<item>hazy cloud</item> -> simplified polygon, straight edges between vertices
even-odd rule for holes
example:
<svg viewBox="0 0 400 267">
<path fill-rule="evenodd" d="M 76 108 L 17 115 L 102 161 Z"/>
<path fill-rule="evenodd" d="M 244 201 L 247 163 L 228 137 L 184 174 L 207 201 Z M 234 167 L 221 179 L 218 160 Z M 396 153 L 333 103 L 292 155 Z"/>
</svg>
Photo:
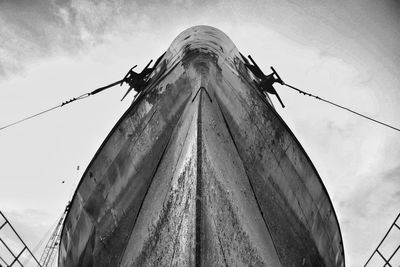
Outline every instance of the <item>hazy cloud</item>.
<svg viewBox="0 0 400 267">
<path fill-rule="evenodd" d="M 48 58 L 57 53 L 68 53 L 72 55 L 86 49 L 103 41 L 106 33 L 112 31 L 116 20 L 120 16 L 123 9 L 121 5 L 121 1 L 59 1 L 47 0 L 17 1 L 12 0 L 0 2 L 0 22 L 2 26 L 0 30 L 1 55 L 0 68 L 3 74 L 7 74 L 23 70 L 25 65 L 39 59 Z"/>
<path fill-rule="evenodd" d="M 365 54 L 355 50 L 361 49 L 387 60 L 395 57 L 400 58 L 400 53 L 397 48 L 399 43 L 400 31 L 396 10 L 397 6 L 391 1 L 378 4 L 373 1 L 354 1 L 350 2 L 324 1 L 306 1 L 301 3 L 288 1 L 274 1 L 268 2 L 255 0 L 250 2 L 234 1 L 208 1 L 200 3 L 193 1 L 130 1 L 118 0 L 114 1 L 44 0 L 2 0 L 0 4 L 0 37 L 1 49 L 0 74 L 12 73 L 20 70 L 37 59 L 49 57 L 57 53 L 75 54 L 103 42 L 119 33 L 134 34 L 143 30 L 158 31 L 172 22 L 181 21 L 181 23 L 202 21 L 204 14 L 215 16 L 215 20 L 224 21 L 229 15 L 229 23 L 240 25 L 252 23 L 266 25 L 297 41 L 310 46 L 318 45 L 324 54 L 337 53 L 350 59 L 356 57 L 358 61 L 370 58 L 364 58 Z M 341 41 L 351 45 L 354 49 L 341 49 Z"/>
<path fill-rule="evenodd" d="M 50 82 L 40 95 L 56 95 L 77 93 L 84 86 L 90 87 L 113 71 L 111 79 L 134 60 L 144 62 L 167 47 L 175 36 L 187 27 L 199 24 L 208 24 L 220 28 L 227 33 L 242 52 L 252 54 L 261 67 L 276 66 L 286 82 L 389 123 L 400 125 L 400 79 L 400 9 L 396 1 L 357 0 L 353 1 L 281 1 L 277 0 L 227 1 L 126 1 L 0 0 L 0 78 L 33 69 L 34 65 L 47 63 L 57 56 L 69 56 L 67 61 L 54 62 L 31 76 L 7 87 L 10 92 L 16 84 L 21 88 L 40 88 L 50 73 L 55 81 L 62 80 L 66 69 L 72 78 L 55 91 Z M 376 246 L 389 223 L 400 209 L 399 174 L 400 143 L 398 134 L 347 113 L 280 87 L 280 94 L 288 108 L 278 110 L 294 132 L 316 166 L 332 199 L 342 227 L 348 266 L 360 266 Z M 56 188 L 52 174 L 68 176 L 67 169 L 83 154 L 82 162 L 89 162 L 91 154 L 86 144 L 93 141 L 91 149 L 95 150 L 108 130 L 104 125 L 94 130 L 93 115 L 104 123 L 111 110 L 95 110 L 98 97 L 90 108 L 77 105 L 69 110 L 71 118 L 65 112 L 54 115 L 54 124 L 65 127 L 54 135 L 54 126 L 43 124 L 43 131 L 36 130 L 35 143 L 22 132 L 11 142 L 2 136 L 2 159 L 14 162 L 2 168 L 5 177 L 36 176 L 43 180 L 24 180 L 29 186 L 20 189 L 20 183 L 7 181 L 21 196 L 5 188 L 1 197 L 18 211 L 9 213 L 16 226 L 28 240 L 39 240 L 52 222 L 56 219 L 40 213 L 41 209 L 18 210 L 19 202 L 30 205 L 28 194 L 33 187 L 39 192 L 45 186 Z M 10 110 L 28 113 L 36 109 L 36 103 L 19 98 L 23 95 L 36 100 L 35 93 L 25 93 L 13 97 L 29 109 L 16 108 L 9 95 L 5 95 L 1 106 L 4 115 Z M 46 197 L 56 198 L 63 191 L 59 188 L 38 197 L 48 210 L 55 210 Z M 47 160 L 53 162 L 44 174 L 41 167 Z M 27 171 L 18 169 L 22 160 Z M 107 98 L 101 106 L 112 106 Z M 58 153 L 62 154 L 58 160 L 50 157 Z M 77 121 L 74 125 L 63 123 L 69 120 Z M 91 110 L 96 114 L 84 117 Z"/>
</svg>

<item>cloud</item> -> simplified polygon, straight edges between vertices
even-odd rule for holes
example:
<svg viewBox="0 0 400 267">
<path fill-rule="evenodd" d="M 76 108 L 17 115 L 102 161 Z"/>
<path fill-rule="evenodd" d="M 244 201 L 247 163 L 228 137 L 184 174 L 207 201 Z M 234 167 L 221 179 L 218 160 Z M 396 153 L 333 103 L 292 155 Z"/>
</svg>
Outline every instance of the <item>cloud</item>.
<svg viewBox="0 0 400 267">
<path fill-rule="evenodd" d="M 339 53 L 343 56 L 356 57 L 360 60 L 365 60 L 365 54 L 354 51 L 368 49 L 369 53 L 382 55 L 389 53 L 391 58 L 394 52 L 398 57 L 397 46 L 399 40 L 393 17 L 387 4 L 378 5 L 368 2 L 348 4 L 331 1 L 295 3 L 278 1 L 266 2 L 255 0 L 250 2 L 236 1 L 208 1 L 200 3 L 193 1 L 132 1 L 118 0 L 114 1 L 46 0 L 2 0 L 0 4 L 0 37 L 1 49 L 0 74 L 6 75 L 21 71 L 29 64 L 59 54 L 77 55 L 118 35 L 133 35 L 145 31 L 162 32 L 167 26 L 169 30 L 178 25 L 192 25 L 204 22 L 222 24 L 238 27 L 249 25 L 265 25 L 303 44 L 323 47 L 322 53 Z M 341 49 L 343 41 L 354 47 L 353 51 Z M 381 49 L 382 43 L 386 44 L 391 49 Z"/>
<path fill-rule="evenodd" d="M 49 0 L 15 1 L 1 1 L 0 4 L 0 41 L 1 45 L 0 52 L 1 57 L 0 66 L 1 74 L 5 75 L 23 70 L 29 64 L 39 59 L 49 58 L 58 53 L 73 55 L 104 41 L 105 35 L 112 30 L 117 18 L 120 14 L 122 9 L 120 1 L 57 1 Z"/>
<path fill-rule="evenodd" d="M 107 79 L 118 77 L 117 67 L 130 66 L 132 59 L 144 62 L 166 49 L 174 37 L 185 28 L 198 24 L 208 24 L 220 28 L 228 34 L 240 49 L 252 54 L 260 66 L 274 65 L 288 83 L 385 121 L 399 123 L 400 77 L 398 6 L 389 1 L 356 0 L 351 2 L 335 1 L 268 1 L 255 0 L 249 1 L 144 1 L 12 0 L 0 0 L 0 79 L 31 71 L 31 76 L 19 88 L 36 88 L 33 94 L 22 93 L 25 97 L 17 103 L 30 111 L 36 109 L 36 95 L 69 95 L 83 87 L 103 82 L 102 78 L 113 72 Z M 318 169 L 331 196 L 340 220 L 343 233 L 348 266 L 359 265 L 368 257 L 369 251 L 381 237 L 387 224 L 398 210 L 399 194 L 398 174 L 400 153 L 397 133 L 392 135 L 386 129 L 312 99 L 294 94 L 281 87 L 281 95 L 288 108 L 279 111 L 291 127 Z M 37 210 L 22 209 L 9 214 L 16 226 L 33 246 L 49 227 L 54 218 Z M 25 155 L 29 168 L 24 176 L 42 176 L 41 166 L 47 157 L 57 153 L 41 144 L 22 152 L 11 146 L 4 154 L 4 159 L 10 161 L 15 154 L 15 166 L 20 166 L 21 154 Z M 92 145 L 95 152 L 103 136 L 99 134 L 103 128 L 95 130 L 97 137 L 85 136 L 83 131 L 76 134 L 76 147 L 86 147 L 77 140 L 99 140 Z M 44 92 L 38 90 L 50 75 L 54 82 L 64 79 L 67 71 L 71 79 L 55 90 L 52 83 Z M 74 121 L 90 111 L 86 106 L 80 110 L 78 105 L 68 111 L 79 110 L 75 115 L 64 119 Z M 58 162 L 49 158 L 57 172 L 71 162 L 64 158 Z M 5 94 L 2 115 L 16 106 Z M 44 133 L 37 131 L 37 139 L 44 138 L 47 145 L 59 143 L 59 137 L 43 138 Z M 76 160 L 76 155 L 91 154 L 87 151 L 72 150 L 65 154 Z M 67 128 L 63 128 L 62 139 L 72 143 L 71 136 L 66 137 Z M 24 200 L 13 198 L 13 202 L 24 201 L 26 205 L 33 205 L 27 196 Z M 89 116 L 77 129 L 88 127 Z M 42 63 L 43 72 L 31 70 Z M 15 176 L 15 167 L 8 172 Z M 60 194 L 54 189 L 52 197 Z M 43 126 L 43 131 L 53 132 Z M 9 91 L 16 87 L 11 83 Z M 47 182 L 55 177 L 47 177 Z"/>
<path fill-rule="evenodd" d="M 394 219 L 400 211 L 400 164 L 398 161 L 400 154 L 400 149 L 398 136 L 393 135 L 392 138 L 388 137 L 384 140 L 378 141 L 372 139 L 374 135 L 363 141 L 363 146 L 354 151 L 354 155 L 359 158 L 353 171 L 348 173 L 346 180 L 342 181 L 343 185 L 348 184 L 342 190 L 336 210 L 340 211 L 339 215 L 346 253 L 348 266 L 358 266 L 362 264 L 366 261 L 378 244 Z M 348 166 L 343 166 L 343 169 L 348 169 Z M 376 136 L 383 136 L 380 133 Z"/>
</svg>

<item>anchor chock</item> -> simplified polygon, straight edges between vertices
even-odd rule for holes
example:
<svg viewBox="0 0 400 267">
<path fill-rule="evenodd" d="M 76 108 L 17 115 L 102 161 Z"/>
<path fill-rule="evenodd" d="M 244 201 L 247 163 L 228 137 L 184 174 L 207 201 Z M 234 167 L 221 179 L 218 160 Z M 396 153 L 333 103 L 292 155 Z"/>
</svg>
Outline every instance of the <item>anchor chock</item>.
<svg viewBox="0 0 400 267">
<path fill-rule="evenodd" d="M 132 89 L 138 93 L 140 92 L 146 87 L 150 80 L 149 78 L 151 73 L 152 73 L 157 66 L 165 54 L 164 52 L 157 60 L 151 68 L 149 67 L 153 60 L 150 60 L 150 61 L 144 68 L 140 73 L 134 72 L 136 71 L 132 70 L 138 66 L 136 65 L 130 69 L 123 79 L 122 79 L 120 83 L 121 87 L 124 82 L 128 84 L 129 88 L 121 100 L 122 101 L 128 94 Z"/>
<path fill-rule="evenodd" d="M 246 60 L 244 64 L 256 77 L 260 79 L 260 81 L 259 82 L 255 81 L 256 84 L 258 88 L 261 92 L 265 94 L 265 92 L 269 93 L 270 94 L 276 95 L 276 96 L 283 108 L 285 107 L 279 95 L 273 86 L 273 84 L 277 82 L 283 85 L 285 84 L 280 77 L 274 68 L 271 66 L 272 73 L 268 75 L 265 75 L 255 62 L 250 55 L 248 57 L 252 63 L 254 65 L 248 64 L 250 63 Z"/>
</svg>

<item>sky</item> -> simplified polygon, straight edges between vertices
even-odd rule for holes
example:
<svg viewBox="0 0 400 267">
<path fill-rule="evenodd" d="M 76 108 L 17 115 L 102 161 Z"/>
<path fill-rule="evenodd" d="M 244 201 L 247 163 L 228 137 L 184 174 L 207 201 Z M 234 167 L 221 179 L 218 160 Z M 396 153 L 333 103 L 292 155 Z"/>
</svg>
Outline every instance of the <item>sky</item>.
<svg viewBox="0 0 400 267">
<path fill-rule="evenodd" d="M 202 24 L 213 26 L 225 32 L 244 55 L 251 54 L 261 68 L 267 71 L 273 65 L 285 82 L 400 128 L 400 5 L 393 0 L 357 0 L 349 1 L 317 0 L 227 1 L 156 1 L 0 0 L 0 111 L 0 127 L 122 78 L 133 65 L 144 67 L 150 59 L 157 59 L 180 32 L 192 26 Z M 274 97 L 272 99 L 278 111 L 299 140 L 316 167 L 331 197 L 342 231 L 347 267 L 363 265 L 377 245 L 400 210 L 400 133 L 302 95 L 282 86 L 275 86 L 287 108 L 282 109 Z M 34 252 L 40 258 L 44 243 L 73 193 L 82 173 L 111 129 L 130 104 L 134 96 L 130 94 L 124 101 L 120 101 L 127 88 L 119 86 L 0 132 L 0 208 Z"/>
</svg>

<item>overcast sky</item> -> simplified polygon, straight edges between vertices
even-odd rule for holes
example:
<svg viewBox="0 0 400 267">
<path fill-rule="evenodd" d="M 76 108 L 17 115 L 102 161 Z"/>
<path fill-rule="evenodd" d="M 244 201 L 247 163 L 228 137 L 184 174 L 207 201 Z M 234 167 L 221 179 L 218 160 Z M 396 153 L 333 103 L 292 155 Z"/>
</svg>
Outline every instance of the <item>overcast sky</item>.
<svg viewBox="0 0 400 267">
<path fill-rule="evenodd" d="M 243 54 L 250 54 L 266 72 L 272 64 L 286 82 L 400 128 L 400 5 L 394 0 L 312 1 L 244 1 L 152 1 L 121 1 L 0 0 L 0 127 L 84 93 L 122 78 L 130 67 L 136 64 L 142 67 L 151 59 L 155 59 L 164 52 L 175 37 L 187 28 L 201 23 L 219 28 L 229 36 Z M 360 266 L 366 261 L 400 210 L 400 133 L 370 122 L 318 101 L 301 95 L 285 87 L 276 87 L 287 108 L 282 109 L 272 96 L 279 112 L 301 143 L 314 163 L 328 190 L 338 217 L 343 235 L 347 266 Z M 127 87 L 115 87 L 106 92 L 67 106 L 40 117 L 0 132 L 0 210 L 4 212 L 29 245 L 33 249 L 61 215 L 76 186 L 82 173 L 106 136 L 133 99 L 133 94 L 120 103 Z M 40 257 L 40 247 L 35 253 Z"/>
</svg>

